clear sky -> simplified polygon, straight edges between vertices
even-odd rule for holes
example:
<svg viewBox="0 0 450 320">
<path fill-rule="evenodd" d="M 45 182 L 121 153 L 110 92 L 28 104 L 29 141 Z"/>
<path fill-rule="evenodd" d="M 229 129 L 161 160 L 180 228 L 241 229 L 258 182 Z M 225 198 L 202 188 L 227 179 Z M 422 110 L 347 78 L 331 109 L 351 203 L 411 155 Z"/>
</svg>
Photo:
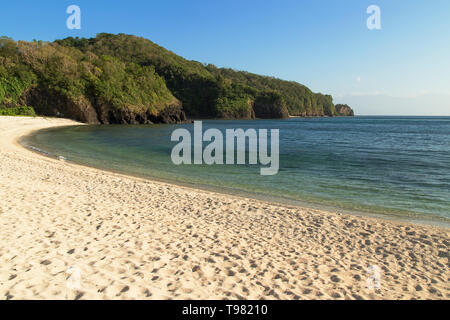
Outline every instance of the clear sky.
<svg viewBox="0 0 450 320">
<path fill-rule="evenodd" d="M 135 34 L 149 39 L 186 58 L 217 65 L 297 81 L 310 87 L 313 91 L 332 94 L 336 102 L 350 102 L 358 114 L 419 114 L 450 115 L 450 0 L 340 0 L 280 0 L 276 1 L 252 0 L 167 0 L 125 1 L 85 0 L 19 1 L 3 1 L 0 10 L 0 35 L 9 36 L 16 40 L 53 40 L 69 36 L 92 37 L 101 32 Z M 73 3 L 81 8 L 81 30 L 69 30 L 66 26 L 67 15 L 66 8 Z M 366 25 L 368 5 L 379 5 L 381 12 L 381 30 L 369 30 Z"/>
</svg>

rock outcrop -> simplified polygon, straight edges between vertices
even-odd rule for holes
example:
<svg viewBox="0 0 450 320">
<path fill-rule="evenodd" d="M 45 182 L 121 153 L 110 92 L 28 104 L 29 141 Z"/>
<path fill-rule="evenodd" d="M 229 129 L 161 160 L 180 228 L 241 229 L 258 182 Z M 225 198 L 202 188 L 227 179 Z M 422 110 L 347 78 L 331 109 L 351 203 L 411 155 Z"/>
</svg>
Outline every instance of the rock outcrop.
<svg viewBox="0 0 450 320">
<path fill-rule="evenodd" d="M 71 119 L 81 122 L 93 124 L 97 124 L 101 123 L 97 117 L 97 113 L 90 101 L 83 96 L 76 99 L 69 98 L 53 90 L 50 90 L 33 86 L 25 91 L 18 99 L 18 105 L 28 105 L 32 106 L 37 114 L 45 116 L 70 118 Z"/>
<path fill-rule="evenodd" d="M 335 106 L 336 111 L 338 114 L 338 116 L 354 116 L 354 112 L 353 109 L 346 104 L 338 104 L 336 105 Z"/>
<path fill-rule="evenodd" d="M 151 124 L 158 123 L 171 124 L 182 123 L 187 120 L 181 104 L 178 100 L 175 100 L 159 111 L 153 112 L 149 110 L 140 110 L 140 108 L 124 108 L 118 109 L 106 104 L 95 105 L 97 111 L 99 123 L 104 124 Z"/>
<path fill-rule="evenodd" d="M 68 97 L 57 92 L 46 89 L 36 87 L 32 87 L 24 92 L 18 101 L 18 105 L 29 105 L 33 106 L 37 114 L 54 117 L 63 117 L 90 124 L 143 124 L 164 123 L 171 124 L 184 122 L 187 120 L 180 101 L 175 99 L 159 111 L 154 111 L 146 110 L 142 107 L 133 106 L 126 108 L 116 108 L 107 103 L 101 103 L 97 101 L 91 101 L 84 96 L 73 98 Z"/>
</svg>

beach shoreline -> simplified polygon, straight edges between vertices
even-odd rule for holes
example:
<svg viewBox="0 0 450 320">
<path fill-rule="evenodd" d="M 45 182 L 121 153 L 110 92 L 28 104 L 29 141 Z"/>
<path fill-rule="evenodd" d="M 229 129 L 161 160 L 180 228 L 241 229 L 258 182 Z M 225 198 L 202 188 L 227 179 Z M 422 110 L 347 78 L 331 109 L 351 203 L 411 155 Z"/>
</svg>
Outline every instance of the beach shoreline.
<svg viewBox="0 0 450 320">
<path fill-rule="evenodd" d="M 293 209 L 297 208 L 311 210 L 330 212 L 364 218 L 386 221 L 408 225 L 418 225 L 431 226 L 446 229 L 450 229 L 450 223 L 434 217 L 421 218 L 409 216 L 395 215 L 391 213 L 375 213 L 368 211 L 363 211 L 351 210 L 338 207 L 327 206 L 288 198 L 276 197 L 268 197 L 264 194 L 240 192 L 230 188 L 222 187 L 221 188 L 209 185 L 202 185 L 191 183 L 160 178 L 148 175 L 128 173 L 110 168 L 104 168 L 86 164 L 76 161 L 64 159 L 67 163 L 84 167 L 86 167 L 107 172 L 121 176 L 134 178 L 144 182 L 149 181 L 185 188 L 196 191 L 202 191 L 216 193 L 225 196 L 229 196 L 245 200 L 246 199 L 256 200 L 263 203 L 280 206 Z M 56 154 L 50 154 L 45 151 L 37 148 L 27 142 L 28 138 L 38 133 L 40 129 L 21 136 L 14 142 L 21 147 L 26 149 L 41 156 L 57 160 L 59 156 Z M 80 123 L 76 125 L 86 125 Z"/>
<path fill-rule="evenodd" d="M 450 222 L 439 216 L 432 216 L 424 215 L 424 217 L 410 214 L 398 214 L 391 212 L 374 212 L 368 209 L 364 211 L 348 209 L 337 206 L 327 205 L 278 196 L 270 196 L 255 192 L 248 192 L 223 186 L 220 187 L 206 184 L 199 184 L 191 182 L 179 181 L 173 179 L 157 177 L 149 174 L 137 174 L 103 166 L 85 163 L 71 159 L 64 159 L 69 163 L 117 174 L 122 176 L 162 183 L 174 186 L 187 188 L 192 190 L 216 193 L 242 199 L 252 199 L 269 204 L 292 208 L 297 208 L 330 212 L 358 217 L 379 219 L 386 221 L 409 224 L 415 224 L 438 227 L 446 229 L 450 229 Z M 35 130 L 17 138 L 16 144 L 40 155 L 54 159 L 58 159 L 59 155 L 56 153 L 49 153 L 34 146 L 33 141 L 33 137 L 43 130 L 57 128 L 66 126 L 59 126 Z M 87 125 L 83 123 L 75 123 L 75 125 Z"/>
<path fill-rule="evenodd" d="M 272 203 L 120 174 L 45 157 L 20 145 L 18 139 L 39 129 L 81 124 L 70 120 L 49 118 L 0 117 L 0 189 L 5 196 L 0 200 L 0 222 L 3 226 L 0 241 L 0 298 L 89 299 L 223 299 L 411 299 L 449 299 L 450 293 L 447 284 L 450 274 L 448 270 L 448 254 L 449 232 L 446 228 L 371 217 L 363 217 Z M 369 266 L 379 266 L 383 277 L 380 288 L 367 288 Z M 68 288 L 67 281 L 73 268 L 80 271 L 81 285 L 75 289 Z"/>
</svg>

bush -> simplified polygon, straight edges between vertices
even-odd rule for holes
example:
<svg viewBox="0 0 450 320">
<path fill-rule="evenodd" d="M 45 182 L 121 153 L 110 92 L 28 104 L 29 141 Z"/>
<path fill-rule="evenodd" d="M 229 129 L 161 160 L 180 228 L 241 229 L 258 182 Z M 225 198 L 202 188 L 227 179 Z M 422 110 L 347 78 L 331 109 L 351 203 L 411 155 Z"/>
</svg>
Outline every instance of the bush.
<svg viewBox="0 0 450 320">
<path fill-rule="evenodd" d="M 8 108 L 4 106 L 0 106 L 0 116 L 31 116 L 35 117 L 36 115 L 34 108 L 30 106 L 24 106 L 18 107 Z"/>
</svg>

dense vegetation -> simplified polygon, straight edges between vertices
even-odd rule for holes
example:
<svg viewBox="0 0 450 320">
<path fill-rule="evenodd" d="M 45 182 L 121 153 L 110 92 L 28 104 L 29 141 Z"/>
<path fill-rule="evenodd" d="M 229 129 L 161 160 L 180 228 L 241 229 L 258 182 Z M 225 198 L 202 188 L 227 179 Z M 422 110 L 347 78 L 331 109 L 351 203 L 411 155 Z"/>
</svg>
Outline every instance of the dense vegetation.
<svg viewBox="0 0 450 320">
<path fill-rule="evenodd" d="M 0 106 L 0 115 L 3 116 L 36 116 L 36 114 L 33 108 L 34 107 L 27 106 L 17 107 L 7 108 L 4 106 Z"/>
<path fill-rule="evenodd" d="M 333 116 L 337 115 L 331 96 L 313 93 L 306 87 L 297 83 L 230 69 L 223 69 L 193 61 L 189 61 L 143 38 L 127 35 L 98 34 L 96 38 L 86 39 L 68 38 L 51 43 L 38 41 L 31 42 L 15 41 L 4 37 L 0 39 L 0 104 L 9 108 L 32 105 L 38 114 L 66 116 L 87 122 L 114 123 L 154 122 L 159 120 L 163 122 L 183 120 L 181 109 L 190 117 L 247 118 L 278 118 L 290 115 L 311 116 Z"/>
<path fill-rule="evenodd" d="M 223 68 L 220 69 L 211 64 L 206 66 L 207 70 L 216 76 L 220 76 L 231 81 L 233 84 L 237 84 L 250 90 L 257 94 L 263 92 L 271 91 L 280 94 L 284 101 L 290 115 L 303 116 L 332 116 L 336 115 L 331 96 L 313 92 L 305 86 L 295 82 L 282 80 L 276 78 L 258 75 L 242 71 L 235 71 L 231 69 Z"/>
<path fill-rule="evenodd" d="M 89 122 L 95 122 L 102 111 L 115 110 L 126 110 L 127 112 L 156 114 L 163 109 L 171 105 L 181 105 L 167 88 L 164 79 L 157 74 L 153 66 L 123 61 L 114 56 L 102 55 L 96 55 L 92 52 L 84 53 L 76 48 L 60 45 L 56 43 L 13 41 L 7 38 L 0 38 L 0 104 L 9 108 L 14 108 L 22 105 L 26 102 L 34 107 L 39 114 L 74 117 L 78 120 Z M 111 118 L 112 121 L 99 121 L 102 122 L 121 122 Z M 95 116 L 91 117 L 94 112 Z"/>
</svg>

